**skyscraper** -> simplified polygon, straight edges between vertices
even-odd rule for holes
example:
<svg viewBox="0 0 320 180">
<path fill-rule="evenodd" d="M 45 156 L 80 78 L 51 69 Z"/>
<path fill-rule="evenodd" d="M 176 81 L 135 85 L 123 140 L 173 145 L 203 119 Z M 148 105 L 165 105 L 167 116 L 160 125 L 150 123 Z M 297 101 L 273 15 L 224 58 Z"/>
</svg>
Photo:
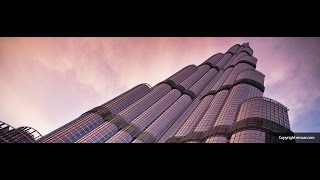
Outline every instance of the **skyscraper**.
<svg viewBox="0 0 320 180">
<path fill-rule="evenodd" d="M 212 56 L 198 66 L 194 65 L 189 65 L 153 87 L 147 84 L 140 84 L 111 100 L 86 112 L 76 119 L 40 138 L 37 142 L 46 143 L 171 143 L 262 143 L 283 142 L 278 139 L 279 134 L 293 135 L 289 125 L 288 110 L 285 106 L 271 99 L 263 97 L 265 75 L 256 70 L 257 59 L 253 55 L 253 51 L 247 42 L 241 45 L 234 45 L 225 53 L 218 53 Z"/>
</svg>

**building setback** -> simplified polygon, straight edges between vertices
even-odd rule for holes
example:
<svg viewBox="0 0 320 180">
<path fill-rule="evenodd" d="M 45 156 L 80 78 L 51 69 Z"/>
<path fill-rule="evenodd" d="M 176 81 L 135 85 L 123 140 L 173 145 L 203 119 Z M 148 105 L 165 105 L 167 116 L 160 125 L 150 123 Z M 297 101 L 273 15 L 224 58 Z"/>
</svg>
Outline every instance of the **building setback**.
<svg viewBox="0 0 320 180">
<path fill-rule="evenodd" d="M 37 142 L 44 143 L 266 143 L 283 142 L 277 137 L 281 134 L 293 135 L 289 125 L 288 110 L 285 106 L 269 98 L 263 97 L 265 75 L 256 70 L 257 59 L 253 55 L 253 51 L 247 42 L 241 45 L 234 45 L 225 53 L 217 53 L 198 66 L 190 65 L 182 69 L 167 79 L 152 87 L 147 84 L 141 84 L 105 103 L 86 112 L 76 119 L 40 138 Z"/>
</svg>

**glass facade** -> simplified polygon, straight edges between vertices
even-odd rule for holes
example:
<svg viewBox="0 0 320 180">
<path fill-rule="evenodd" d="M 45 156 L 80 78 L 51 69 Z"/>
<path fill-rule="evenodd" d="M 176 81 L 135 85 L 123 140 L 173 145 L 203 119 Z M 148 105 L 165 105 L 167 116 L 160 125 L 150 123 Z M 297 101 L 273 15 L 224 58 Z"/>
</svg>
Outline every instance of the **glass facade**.
<svg viewBox="0 0 320 180">
<path fill-rule="evenodd" d="M 248 70 L 241 71 L 237 77 L 236 81 L 237 80 L 248 79 L 256 82 L 262 85 L 264 84 L 264 79 L 265 75 L 260 72 L 255 70 L 250 69 L 246 69 Z"/>
<path fill-rule="evenodd" d="M 199 141 L 195 140 L 191 140 L 184 142 L 185 143 L 201 143 Z"/>
<path fill-rule="evenodd" d="M 159 139 L 162 134 L 171 126 L 174 121 L 181 113 L 191 102 L 192 101 L 190 97 L 187 95 L 183 95 L 169 108 L 146 129 L 145 132 L 147 132 L 151 134 L 155 139 L 155 141 Z M 136 139 L 143 139 L 143 142 L 153 142 L 151 138 L 148 138 L 148 136 L 143 134 Z"/>
<path fill-rule="evenodd" d="M 186 89 L 188 89 L 202 77 L 210 68 L 210 66 L 208 65 L 200 65 L 202 66 L 198 67 L 197 71 L 190 76 L 179 85 L 181 85 Z"/>
<path fill-rule="evenodd" d="M 233 54 L 230 52 L 229 52 L 225 54 L 224 55 L 219 61 L 216 65 L 217 66 L 221 69 L 225 66 L 225 63 L 226 65 L 231 58 L 232 58 Z"/>
<path fill-rule="evenodd" d="M 189 117 L 183 125 L 179 130 L 175 136 L 184 136 L 191 132 L 194 128 L 194 127 L 202 117 L 208 108 L 210 103 L 213 98 L 212 94 L 204 98 L 194 111 Z"/>
<path fill-rule="evenodd" d="M 236 118 L 237 113 L 239 107 L 242 102 L 250 98 L 262 96 L 262 92 L 260 90 L 253 86 L 246 84 L 240 84 L 233 87 L 227 100 L 223 107 L 215 124 L 215 126 L 220 125 L 232 125 Z"/>
<path fill-rule="evenodd" d="M 250 64 L 254 66 L 255 67 L 256 67 L 257 61 L 257 59 L 255 57 L 247 55 L 243 55 L 245 56 L 240 56 L 242 57 L 236 60 L 236 61 L 232 63 L 232 65 L 236 65 L 238 63 L 245 62 Z"/>
<path fill-rule="evenodd" d="M 213 136 L 206 139 L 205 142 L 206 143 L 227 143 L 228 141 L 228 140 L 225 136 L 221 136 L 217 135 L 218 136 Z"/>
<path fill-rule="evenodd" d="M 160 84 L 153 88 L 153 89 L 150 93 L 146 95 L 139 100 L 128 107 L 122 111 L 117 115 L 110 120 L 111 121 L 104 122 L 101 126 L 101 127 L 95 129 L 85 136 L 80 140 L 78 142 L 104 142 L 117 132 L 119 128 L 121 128 L 138 116 L 157 101 L 163 96 L 171 90 L 170 86 L 166 84 Z M 95 141 L 92 140 L 94 137 Z"/>
<path fill-rule="evenodd" d="M 197 66 L 193 65 L 190 65 L 186 67 L 181 70 L 172 76 L 167 79 L 174 81 L 177 84 L 179 84 L 188 77 L 192 74 L 197 71 Z"/>
<path fill-rule="evenodd" d="M 256 70 L 257 59 L 253 55 L 253 51 L 247 42 L 241 45 L 237 44 L 231 47 L 227 52 L 215 54 L 199 65 L 189 65 L 153 87 L 147 84 L 141 84 L 107 102 L 84 113 L 79 117 L 43 137 L 34 135 L 28 127 L 21 127 L 16 129 L 4 123 L 0 124 L 0 142 L 29 142 L 52 143 L 172 143 L 269 143 L 277 142 L 276 135 L 280 133 L 291 133 L 290 128 L 287 108 L 281 104 L 271 99 L 263 97 L 265 76 L 260 72 Z"/>
<path fill-rule="evenodd" d="M 55 142 L 58 143 L 69 143 L 74 142 L 92 130 L 97 127 L 104 122 L 104 121 L 100 115 L 93 113 L 89 113 L 91 114 L 86 114 L 86 116 L 82 117 L 80 121 L 74 125 L 61 131 L 57 133 L 53 136 L 43 139 L 42 142 L 49 143 Z"/>
<path fill-rule="evenodd" d="M 209 93 L 209 92 L 213 87 L 222 75 L 223 74 L 223 70 L 220 70 L 208 84 L 199 95 L 198 97 L 201 99 L 202 97 L 208 93 Z"/>
<path fill-rule="evenodd" d="M 240 107 L 237 119 L 237 121 L 240 121 L 245 119 L 254 118 L 261 118 L 269 120 L 290 129 L 288 115 L 288 110 L 286 107 L 279 103 L 271 99 L 263 97 L 260 98 L 252 98 L 242 103 L 241 107 Z"/>
<path fill-rule="evenodd" d="M 232 70 L 232 71 L 225 81 L 222 85 L 222 86 L 231 85 L 232 85 L 241 71 L 249 69 L 255 69 L 252 66 L 245 63 L 239 63 L 241 64 L 237 64 Z"/>
<path fill-rule="evenodd" d="M 238 44 L 237 44 L 233 46 L 226 52 L 230 52 L 234 54 L 238 51 L 241 46 Z"/>
<path fill-rule="evenodd" d="M 215 65 L 221 60 L 224 55 L 225 54 L 219 53 L 216 54 L 212 56 L 207 60 L 204 62 L 207 63 L 205 62 L 209 63 L 214 66 Z"/>
<path fill-rule="evenodd" d="M 151 91 L 151 88 L 146 84 L 141 84 L 137 86 L 124 93 L 104 104 L 99 107 L 95 108 L 97 110 L 91 110 L 85 113 L 78 118 L 64 126 L 50 133 L 39 140 L 41 142 L 74 142 L 101 124 L 106 120 L 112 117 L 113 112 L 115 114 L 119 112 L 123 109 L 127 107 Z"/>
<path fill-rule="evenodd" d="M 209 130 L 209 128 L 213 126 L 220 111 L 224 104 L 224 103 L 228 96 L 229 92 L 229 90 L 221 90 L 223 91 L 219 91 L 214 97 L 210 104 L 208 109 L 199 123 L 196 127 L 195 130 L 196 132 L 200 132 Z"/>
<path fill-rule="evenodd" d="M 118 134 L 122 134 L 122 132 L 131 132 L 126 134 L 125 142 L 126 140 L 127 142 L 129 138 L 130 139 L 130 143 L 133 138 L 135 138 L 146 128 L 163 112 L 173 103 L 179 98 L 181 94 L 178 90 L 174 89 L 167 94 L 157 102 L 141 114 L 131 122 L 128 126 L 117 133 L 114 137 L 107 141 L 109 143 L 118 142 L 122 142 L 123 139 L 116 135 Z"/>
<path fill-rule="evenodd" d="M 215 91 L 219 90 L 222 85 L 226 79 L 227 79 L 229 75 L 232 71 L 233 68 L 232 67 L 227 69 L 223 72 L 223 74 L 215 84 L 212 88 L 211 91 Z"/>
<path fill-rule="evenodd" d="M 190 88 L 191 91 L 195 93 L 195 95 L 199 95 L 199 94 L 206 86 L 209 82 L 214 76 L 217 72 L 217 70 L 213 68 L 211 69 L 197 82 Z"/>
<path fill-rule="evenodd" d="M 230 139 L 230 143 L 265 143 L 265 139 L 266 135 L 265 132 L 264 132 L 257 130 L 245 130 L 236 133 L 232 135 Z"/>
<path fill-rule="evenodd" d="M 235 65 L 240 62 L 241 62 L 240 59 L 244 58 L 242 57 L 251 56 L 246 52 L 241 52 L 237 54 L 236 54 L 235 58 L 233 60 L 230 65 L 236 66 Z"/>
<path fill-rule="evenodd" d="M 231 60 L 227 60 L 229 61 L 223 66 L 223 69 L 226 69 L 231 66 L 234 61 L 237 57 L 239 55 L 235 54 L 229 59 Z"/>
<path fill-rule="evenodd" d="M 157 142 L 160 143 L 164 143 L 169 139 L 175 135 L 176 133 L 180 128 L 186 120 L 191 114 L 198 105 L 200 103 L 200 99 L 196 98 L 184 112 L 178 118 L 173 124 Z"/>
</svg>

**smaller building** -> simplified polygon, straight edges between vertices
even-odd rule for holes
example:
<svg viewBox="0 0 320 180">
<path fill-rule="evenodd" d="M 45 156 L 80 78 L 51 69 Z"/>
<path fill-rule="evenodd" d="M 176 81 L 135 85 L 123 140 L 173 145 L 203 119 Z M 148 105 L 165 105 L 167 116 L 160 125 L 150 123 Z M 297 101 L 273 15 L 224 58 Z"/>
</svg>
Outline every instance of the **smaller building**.
<svg viewBox="0 0 320 180">
<path fill-rule="evenodd" d="M 38 139 L 42 137 L 42 135 L 36 130 L 30 127 L 22 126 L 24 127 L 15 128 L 1 121 L 0 122 L 0 143 L 36 143 Z"/>
</svg>

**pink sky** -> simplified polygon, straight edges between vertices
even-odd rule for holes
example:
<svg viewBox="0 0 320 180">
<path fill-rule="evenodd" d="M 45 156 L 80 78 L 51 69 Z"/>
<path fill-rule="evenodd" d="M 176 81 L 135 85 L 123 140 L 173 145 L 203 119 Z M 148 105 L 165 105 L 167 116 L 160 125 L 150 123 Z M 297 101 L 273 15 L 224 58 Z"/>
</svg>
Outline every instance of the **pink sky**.
<svg viewBox="0 0 320 180">
<path fill-rule="evenodd" d="M 198 65 L 215 53 L 226 52 L 233 44 L 248 42 L 254 51 L 254 55 L 258 60 L 257 69 L 266 75 L 265 82 L 266 89 L 264 96 L 275 99 L 288 107 L 292 131 L 308 130 L 309 126 L 302 127 L 301 123 L 296 127 L 297 122 L 302 122 L 309 112 L 313 112 L 313 117 L 308 121 L 319 122 L 314 112 L 320 113 L 319 71 L 320 65 L 320 38 L 221 38 L 202 37 L 178 38 L 167 37 L 155 38 L 146 37 L 100 38 L 11 38 L 0 38 L 0 77 L 1 89 L 0 120 L 5 122 L 15 127 L 24 126 L 32 126 L 44 135 L 81 115 L 82 113 L 107 101 L 129 89 L 141 83 L 147 83 L 152 86 L 165 79 L 182 68 L 190 64 Z M 320 130 L 320 126 L 316 129 Z"/>
</svg>

